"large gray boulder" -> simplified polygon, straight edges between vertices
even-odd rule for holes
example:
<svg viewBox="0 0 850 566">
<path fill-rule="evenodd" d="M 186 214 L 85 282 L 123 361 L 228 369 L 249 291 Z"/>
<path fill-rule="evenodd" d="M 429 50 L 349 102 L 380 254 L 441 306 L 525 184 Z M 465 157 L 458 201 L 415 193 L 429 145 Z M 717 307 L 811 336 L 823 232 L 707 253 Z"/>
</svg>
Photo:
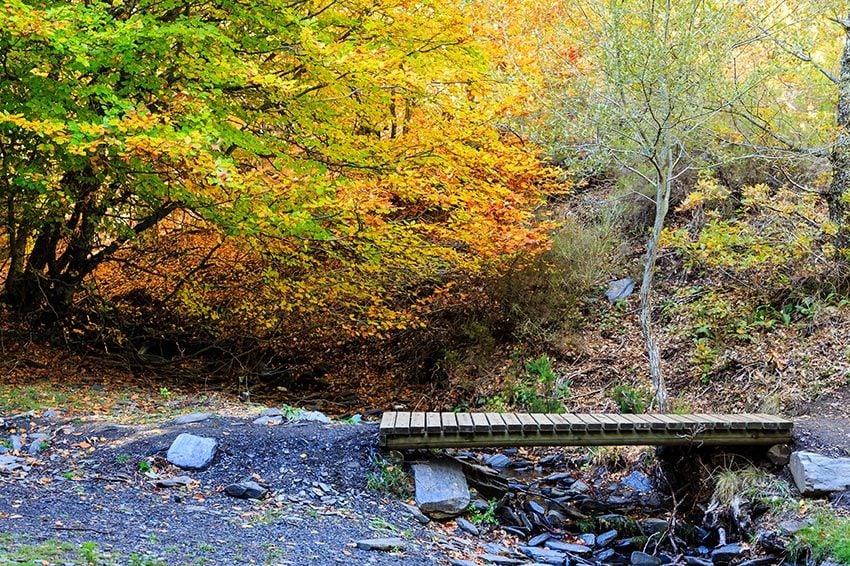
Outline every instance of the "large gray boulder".
<svg viewBox="0 0 850 566">
<path fill-rule="evenodd" d="M 470 496 L 467 482 L 461 466 L 456 462 L 445 460 L 436 461 L 412 465 L 415 481 L 415 501 L 420 510 L 426 515 L 435 519 L 444 519 L 454 517 L 464 513 L 470 502 Z"/>
<path fill-rule="evenodd" d="M 792 452 L 789 467 L 796 484 L 802 495 L 816 495 L 850 489 L 850 458 L 831 458 L 807 451 Z"/>
<path fill-rule="evenodd" d="M 167 460 L 172 464 L 181 468 L 198 470 L 206 468 L 212 461 L 216 453 L 217 444 L 214 439 L 197 436 L 185 433 L 181 433 L 174 441 L 167 452 Z"/>
</svg>

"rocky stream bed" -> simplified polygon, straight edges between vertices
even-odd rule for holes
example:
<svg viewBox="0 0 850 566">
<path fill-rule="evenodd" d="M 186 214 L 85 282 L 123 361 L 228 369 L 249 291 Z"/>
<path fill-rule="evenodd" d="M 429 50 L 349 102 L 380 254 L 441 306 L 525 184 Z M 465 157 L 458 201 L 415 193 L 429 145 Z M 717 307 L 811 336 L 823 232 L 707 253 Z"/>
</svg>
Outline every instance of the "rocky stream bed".
<svg viewBox="0 0 850 566">
<path fill-rule="evenodd" d="M 524 450 L 420 452 L 381 454 L 377 447 L 377 427 L 373 424 L 332 423 L 320 413 L 268 411 L 250 418 L 202 414 L 185 415 L 169 422 L 140 425 L 120 425 L 93 418 L 70 421 L 55 413 L 15 415 L 0 420 L 0 530 L 8 547 L 59 540 L 78 545 L 95 541 L 103 564 L 454 564 L 460 566 L 479 564 L 629 564 L 641 566 L 668 564 L 756 566 L 782 563 L 788 556 L 789 536 L 800 524 L 764 524 L 760 520 L 770 506 L 741 496 L 728 505 L 697 497 L 701 485 L 688 485 L 688 464 L 713 465 L 705 454 L 678 453 L 658 459 L 653 451 Z M 383 474 L 396 474 L 403 458 L 416 477 L 416 506 L 380 489 Z M 426 494 L 427 483 L 439 493 Z"/>
</svg>

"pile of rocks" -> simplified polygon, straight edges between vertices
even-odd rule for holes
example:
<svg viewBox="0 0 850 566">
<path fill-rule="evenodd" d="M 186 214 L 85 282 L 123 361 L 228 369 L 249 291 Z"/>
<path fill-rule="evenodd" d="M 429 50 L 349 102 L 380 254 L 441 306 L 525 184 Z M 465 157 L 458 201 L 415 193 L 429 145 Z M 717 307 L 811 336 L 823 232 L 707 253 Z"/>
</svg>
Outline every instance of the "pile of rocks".
<svg viewBox="0 0 850 566">
<path fill-rule="evenodd" d="M 444 542 L 448 551 L 466 556 L 453 562 L 457 566 L 476 564 L 616 564 L 644 566 L 679 563 L 701 566 L 733 564 L 748 566 L 775 564 L 784 548 L 746 544 L 730 539 L 734 528 L 714 517 L 711 524 L 696 521 L 691 524 L 683 524 L 667 510 L 668 502 L 645 473 L 636 470 L 615 481 L 600 473 L 571 471 L 543 472 L 558 461 L 558 454 L 532 463 L 518 456 L 514 450 L 486 456 L 458 452 L 456 458 L 418 462 L 412 466 L 416 483 L 416 503 L 425 520 L 455 518 L 458 537 L 471 537 L 478 542 L 472 547 L 456 540 Z M 497 500 L 486 501 L 470 495 L 467 477 L 475 483 L 485 467 L 501 479 L 506 489 Z M 474 524 L 460 516 L 471 508 L 480 515 L 489 512 L 498 517 L 500 530 L 510 536 L 498 544 L 484 536 L 486 526 Z M 572 463 L 571 470 L 582 468 Z M 468 473 L 471 465 L 477 474 Z"/>
</svg>

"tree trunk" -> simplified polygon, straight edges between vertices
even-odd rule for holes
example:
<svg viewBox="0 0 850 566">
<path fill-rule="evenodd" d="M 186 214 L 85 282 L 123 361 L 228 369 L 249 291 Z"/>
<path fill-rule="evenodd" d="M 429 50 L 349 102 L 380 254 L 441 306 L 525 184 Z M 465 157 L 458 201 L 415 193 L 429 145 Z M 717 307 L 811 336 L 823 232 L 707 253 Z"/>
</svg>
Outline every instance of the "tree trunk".
<svg viewBox="0 0 850 566">
<path fill-rule="evenodd" d="M 655 394 L 656 407 L 659 412 L 669 412 L 669 403 L 663 371 L 661 364 L 660 351 L 654 334 L 652 322 L 652 285 L 659 243 L 669 205 L 672 181 L 673 149 L 669 132 L 666 132 L 660 152 L 657 170 L 656 201 L 654 224 L 648 241 L 642 282 L 639 292 L 639 321 L 648 357 L 651 379 Z"/>
<path fill-rule="evenodd" d="M 847 219 L 848 205 L 845 199 L 850 189 L 850 14 L 846 20 L 840 22 L 845 32 L 845 42 L 840 64 L 836 120 L 838 132 L 830 158 L 833 175 L 830 186 L 825 195 L 829 210 L 830 221 L 835 225 L 837 230 L 834 241 L 838 263 L 843 277 L 847 275 L 847 267 L 850 262 L 850 226 Z"/>
<path fill-rule="evenodd" d="M 37 226 L 28 226 L 26 219 L 17 218 L 9 231 L 15 234 L 16 244 L 20 245 L 22 235 L 27 235 L 27 240 L 34 238 L 30 249 L 20 249 L 20 255 L 12 263 L 4 287 L 4 299 L 12 309 L 22 314 L 31 314 L 44 309 L 49 318 L 62 319 L 70 308 L 76 289 L 93 267 L 87 264 L 93 249 L 98 228 L 106 205 L 97 198 L 100 184 L 89 168 L 80 171 L 67 172 L 61 181 L 68 194 L 74 195 L 76 202 L 72 214 L 66 219 L 49 217 L 42 219 Z M 10 203 L 10 218 L 15 215 Z M 64 253 L 58 255 L 64 246 Z"/>
</svg>

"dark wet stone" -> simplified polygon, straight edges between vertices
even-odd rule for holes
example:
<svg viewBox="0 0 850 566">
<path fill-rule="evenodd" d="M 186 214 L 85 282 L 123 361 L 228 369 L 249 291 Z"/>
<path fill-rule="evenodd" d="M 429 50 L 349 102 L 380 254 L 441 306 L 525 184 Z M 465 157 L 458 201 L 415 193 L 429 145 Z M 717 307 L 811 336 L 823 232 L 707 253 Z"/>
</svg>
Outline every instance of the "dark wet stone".
<svg viewBox="0 0 850 566">
<path fill-rule="evenodd" d="M 633 501 L 630 498 L 621 496 L 611 496 L 605 500 L 605 506 L 611 508 L 616 508 L 618 509 L 623 508 L 631 503 Z"/>
<path fill-rule="evenodd" d="M 648 536 L 653 534 L 662 533 L 668 530 L 669 524 L 667 520 L 658 518 L 649 518 L 641 521 L 640 526 L 643 532 Z"/>
<path fill-rule="evenodd" d="M 457 525 L 460 530 L 474 536 L 479 536 L 480 534 L 479 530 L 474 524 L 467 520 L 459 517 L 456 520 Z"/>
<path fill-rule="evenodd" d="M 616 541 L 614 544 L 614 548 L 619 551 L 623 551 L 631 549 L 635 546 L 633 538 L 627 538 Z"/>
<path fill-rule="evenodd" d="M 518 510 L 517 515 L 521 522 L 521 526 L 529 532 L 533 531 L 533 525 L 526 513 Z"/>
<path fill-rule="evenodd" d="M 777 563 L 777 559 L 773 557 L 763 557 L 745 561 L 738 564 L 738 566 L 771 566 Z"/>
<path fill-rule="evenodd" d="M 390 551 L 404 548 L 404 540 L 398 537 L 391 537 L 387 538 L 363 539 L 356 541 L 356 547 L 363 550 L 386 551 Z"/>
<path fill-rule="evenodd" d="M 543 458 L 539 460 L 538 465 L 543 468 L 551 466 L 557 463 L 561 458 L 561 454 L 553 454 Z"/>
<path fill-rule="evenodd" d="M 790 461 L 790 457 L 792 452 L 791 447 L 785 444 L 773 445 L 767 452 L 767 457 L 774 465 L 781 466 L 787 465 Z"/>
<path fill-rule="evenodd" d="M 663 562 L 658 558 L 640 551 L 633 551 L 630 556 L 630 564 L 633 566 L 660 566 Z"/>
<path fill-rule="evenodd" d="M 545 515 L 546 510 L 541 504 L 535 501 L 531 500 L 526 503 L 528 509 L 533 512 L 539 515 Z"/>
<path fill-rule="evenodd" d="M 544 533 L 537 535 L 528 540 L 528 546 L 539 546 L 544 543 L 548 540 L 552 538 L 552 535 L 548 533 Z"/>
<path fill-rule="evenodd" d="M 612 529 L 600 534 L 596 538 L 596 544 L 603 547 L 606 546 L 614 540 L 618 534 L 618 530 Z"/>
<path fill-rule="evenodd" d="M 528 460 L 524 459 L 517 459 L 510 463 L 509 467 L 513 469 L 525 469 L 530 467 L 534 464 Z"/>
<path fill-rule="evenodd" d="M 570 489 L 573 493 L 584 493 L 590 489 L 588 485 L 584 481 L 578 480 L 571 484 Z"/>
<path fill-rule="evenodd" d="M 743 548 L 741 544 L 737 543 L 729 544 L 715 549 L 711 552 L 711 559 L 714 564 L 728 564 L 734 559 L 740 556 L 743 552 Z"/>
<path fill-rule="evenodd" d="M 490 554 L 494 554 L 511 556 L 518 557 L 518 553 L 504 545 L 497 543 L 486 543 L 481 546 L 485 553 Z"/>
<path fill-rule="evenodd" d="M 685 556 L 685 561 L 688 566 L 713 566 L 713 563 L 709 560 L 698 557 L 692 556 Z"/>
<path fill-rule="evenodd" d="M 523 538 L 528 535 L 528 531 L 524 529 L 515 527 L 501 527 L 506 532 Z"/>
<path fill-rule="evenodd" d="M 592 533 L 586 533 L 585 534 L 581 534 L 577 537 L 585 546 L 592 547 L 596 545 L 596 536 Z"/>
<path fill-rule="evenodd" d="M 545 477 L 542 481 L 551 483 L 555 482 L 568 483 L 574 483 L 574 478 L 568 473 L 561 472 L 559 473 L 555 473 Z"/>
<path fill-rule="evenodd" d="M 624 478 L 620 483 L 637 492 L 649 492 L 653 490 L 653 485 L 649 478 L 643 473 L 638 471 L 634 471 Z"/>
<path fill-rule="evenodd" d="M 511 460 L 503 454 L 495 454 L 486 459 L 486 464 L 496 469 L 502 469 L 507 467 L 511 464 Z"/>
<path fill-rule="evenodd" d="M 514 511 L 508 507 L 504 506 L 498 512 L 499 517 L 502 519 L 502 523 L 509 525 L 521 526 L 522 522 Z"/>
</svg>

